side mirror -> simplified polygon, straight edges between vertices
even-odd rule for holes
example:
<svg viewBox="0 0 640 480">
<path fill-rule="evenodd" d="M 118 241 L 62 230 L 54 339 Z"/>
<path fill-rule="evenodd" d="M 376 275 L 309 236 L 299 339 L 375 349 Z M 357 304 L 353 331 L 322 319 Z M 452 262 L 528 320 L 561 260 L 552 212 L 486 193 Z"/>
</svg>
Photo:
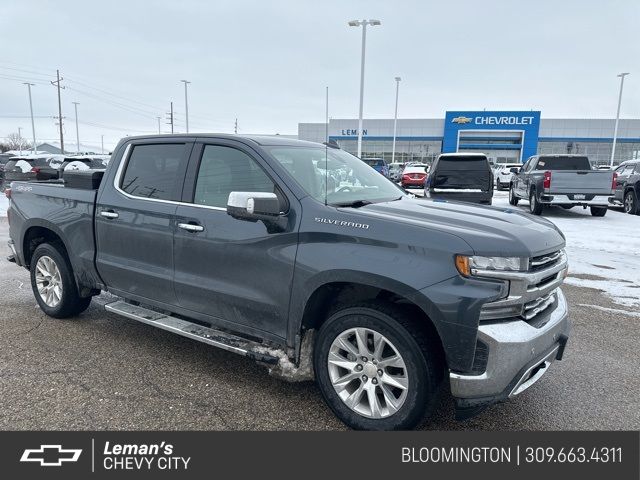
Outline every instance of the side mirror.
<svg viewBox="0 0 640 480">
<path fill-rule="evenodd" d="M 510 172 L 514 174 L 518 174 L 520 172 L 521 168 L 516 167 L 512 167 L 511 169 L 510 167 Z"/>
<path fill-rule="evenodd" d="M 228 199 L 226 213 L 236 219 L 253 222 L 261 221 L 266 225 L 268 233 L 275 233 L 284 230 L 288 222 L 286 216 L 280 214 L 280 201 L 276 194 L 264 192 L 231 192 Z"/>
</svg>

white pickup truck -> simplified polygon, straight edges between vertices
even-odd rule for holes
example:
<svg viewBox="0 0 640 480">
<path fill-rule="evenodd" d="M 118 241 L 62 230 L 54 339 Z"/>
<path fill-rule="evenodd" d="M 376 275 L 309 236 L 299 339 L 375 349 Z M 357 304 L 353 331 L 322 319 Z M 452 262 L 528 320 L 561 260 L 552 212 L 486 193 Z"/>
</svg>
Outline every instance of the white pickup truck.
<svg viewBox="0 0 640 480">
<path fill-rule="evenodd" d="M 593 216 L 603 217 L 607 212 L 608 200 L 615 188 L 615 181 L 616 173 L 612 171 L 593 170 L 587 157 L 583 155 L 537 155 L 532 157 L 520 168 L 514 168 L 509 190 L 509 203 L 515 206 L 521 198 L 529 201 L 531 213 L 537 215 L 541 214 L 545 206 L 559 206 L 567 209 L 577 206 L 589 207 Z"/>
</svg>

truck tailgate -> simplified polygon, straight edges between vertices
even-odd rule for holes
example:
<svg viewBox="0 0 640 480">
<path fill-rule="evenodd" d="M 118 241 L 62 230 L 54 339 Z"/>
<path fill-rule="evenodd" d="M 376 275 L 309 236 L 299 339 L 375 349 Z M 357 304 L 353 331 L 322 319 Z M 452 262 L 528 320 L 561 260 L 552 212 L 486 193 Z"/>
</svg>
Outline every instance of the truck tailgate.
<svg viewBox="0 0 640 480">
<path fill-rule="evenodd" d="M 583 171 L 552 171 L 549 194 L 565 194 L 578 193 L 602 195 L 610 195 L 612 191 L 612 187 L 613 171 L 581 170 Z"/>
</svg>

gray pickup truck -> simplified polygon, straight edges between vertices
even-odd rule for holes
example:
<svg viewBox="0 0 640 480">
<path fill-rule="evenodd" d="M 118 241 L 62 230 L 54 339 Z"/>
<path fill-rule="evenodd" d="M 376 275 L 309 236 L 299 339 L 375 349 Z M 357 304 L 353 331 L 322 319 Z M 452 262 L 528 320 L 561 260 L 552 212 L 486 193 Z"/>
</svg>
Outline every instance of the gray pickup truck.
<svg viewBox="0 0 640 480">
<path fill-rule="evenodd" d="M 590 207 L 590 211 L 593 216 L 601 217 L 606 214 L 609 200 L 615 189 L 615 173 L 611 171 L 593 170 L 587 156 L 580 155 L 537 155 L 529 158 L 527 162 L 520 168 L 511 168 L 513 175 L 509 190 L 509 201 L 511 205 L 517 205 L 520 199 L 528 200 L 530 212 L 536 215 L 541 215 L 545 206 L 558 206 L 569 209 L 575 206 Z"/>
<path fill-rule="evenodd" d="M 102 290 L 121 298 L 106 305 L 107 311 L 252 358 L 287 380 L 316 380 L 328 405 L 345 424 L 357 429 L 405 429 L 414 427 L 433 410 L 438 393 L 446 386 L 456 400 L 458 419 L 471 417 L 492 403 L 516 396 L 540 379 L 555 359 L 561 360 L 570 330 L 566 300 L 560 288 L 567 271 L 564 236 L 552 223 L 519 211 L 414 198 L 357 158 L 335 147 L 279 138 L 205 134 L 128 137 L 117 146 L 105 172 L 66 172 L 62 180 L 46 182 L 14 182 L 9 190 L 10 260 L 29 269 L 36 302 L 51 318 L 78 316 Z"/>
</svg>

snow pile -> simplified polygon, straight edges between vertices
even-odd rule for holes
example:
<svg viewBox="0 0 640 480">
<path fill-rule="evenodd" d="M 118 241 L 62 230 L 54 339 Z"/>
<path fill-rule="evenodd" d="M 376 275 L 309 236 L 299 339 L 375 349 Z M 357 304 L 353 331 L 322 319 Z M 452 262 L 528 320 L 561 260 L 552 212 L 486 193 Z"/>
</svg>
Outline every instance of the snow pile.
<svg viewBox="0 0 640 480">
<path fill-rule="evenodd" d="M 593 217 L 588 209 L 577 206 L 568 211 L 558 207 L 548 208 L 543 211 L 543 216 L 557 225 L 565 235 L 567 244 L 566 249 L 569 259 L 569 275 L 565 282 L 571 285 L 593 288 L 601 290 L 616 303 L 630 307 L 640 305 L 640 217 L 626 214 L 619 210 L 609 210 L 605 217 Z M 508 192 L 495 192 L 493 206 L 508 207 Z M 528 211 L 528 202 L 522 201 L 518 208 Z"/>
</svg>

